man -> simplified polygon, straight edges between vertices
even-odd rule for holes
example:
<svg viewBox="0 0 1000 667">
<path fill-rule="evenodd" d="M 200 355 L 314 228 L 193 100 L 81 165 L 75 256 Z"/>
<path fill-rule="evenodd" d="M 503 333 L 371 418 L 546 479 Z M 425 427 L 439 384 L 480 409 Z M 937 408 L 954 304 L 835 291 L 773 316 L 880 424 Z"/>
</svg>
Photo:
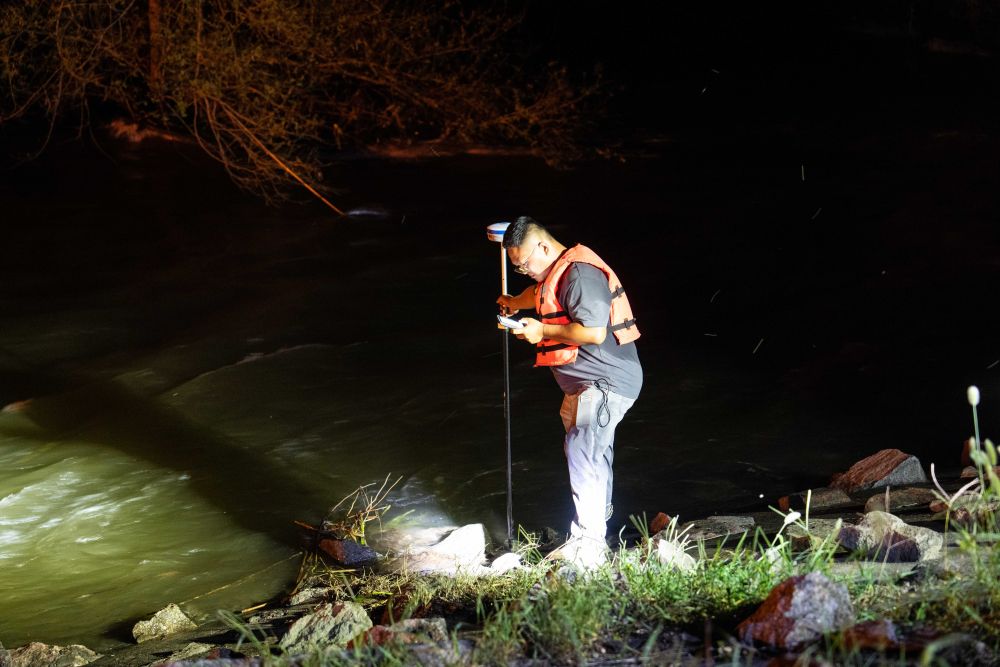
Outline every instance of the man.
<svg viewBox="0 0 1000 667">
<path fill-rule="evenodd" d="M 516 336 L 536 346 L 536 366 L 549 366 L 565 396 L 560 411 L 566 434 L 564 445 L 576 515 L 570 529 L 571 539 L 560 551 L 560 555 L 585 568 L 596 567 L 606 560 L 605 526 L 612 513 L 613 449 L 615 428 L 640 394 L 643 376 L 634 341 L 640 336 L 628 300 L 614 271 L 591 250 L 580 244 L 568 249 L 531 217 L 520 217 L 505 230 L 503 244 L 515 271 L 530 276 L 536 283 L 515 296 L 503 295 L 496 300 L 505 314 L 511 315 L 521 310 L 534 309 L 538 318 L 521 318 L 525 328 L 514 330 Z"/>
</svg>

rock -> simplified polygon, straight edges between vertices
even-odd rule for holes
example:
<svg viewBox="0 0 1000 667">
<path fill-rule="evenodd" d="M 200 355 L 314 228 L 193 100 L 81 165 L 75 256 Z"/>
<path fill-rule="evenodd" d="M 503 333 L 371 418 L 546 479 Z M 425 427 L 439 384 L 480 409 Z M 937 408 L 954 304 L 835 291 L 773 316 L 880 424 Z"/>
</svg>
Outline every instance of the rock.
<svg viewBox="0 0 1000 667">
<path fill-rule="evenodd" d="M 297 615 L 297 612 L 283 607 L 279 608 L 271 609 L 261 611 L 247 618 L 247 623 L 257 625 L 265 625 L 286 619 L 287 617 Z"/>
<path fill-rule="evenodd" d="M 752 517 L 740 516 L 711 516 L 705 519 L 687 523 L 682 528 L 680 532 L 684 533 L 689 540 L 709 540 L 733 535 L 740 536 L 744 533 L 753 529 L 755 522 Z"/>
<path fill-rule="evenodd" d="M 362 645 L 374 645 L 381 646 L 391 641 L 404 644 L 431 643 L 448 642 L 447 625 L 444 618 L 430 618 L 428 619 L 407 619 L 388 626 L 382 625 L 374 626 L 346 646 L 350 649 Z"/>
<path fill-rule="evenodd" d="M 445 644 L 415 644 L 408 647 L 404 660 L 405 664 L 417 667 L 455 667 L 461 665 L 469 665 L 476 664 L 471 660 L 475 645 L 471 640 L 461 639 L 453 643 L 449 642 Z"/>
<path fill-rule="evenodd" d="M 842 635 L 844 647 L 847 651 L 870 650 L 883 652 L 889 649 L 897 649 L 899 645 L 895 625 L 889 620 L 872 620 L 859 623 L 845 630 Z"/>
<path fill-rule="evenodd" d="M 869 559 L 890 562 L 916 562 L 936 558 L 940 555 L 944 536 L 931 529 L 909 525 L 894 515 L 878 511 L 873 511 L 866 514 L 860 523 L 855 526 L 844 526 L 836 537 L 841 546 L 850 550 L 859 552 Z"/>
<path fill-rule="evenodd" d="M 322 539 L 319 544 L 319 548 L 333 558 L 342 565 L 349 567 L 359 566 L 377 559 L 378 555 L 374 549 L 349 539 Z"/>
<path fill-rule="evenodd" d="M 412 549 L 403 564 L 404 569 L 424 573 L 434 572 L 444 574 L 455 574 L 460 573 L 482 575 L 491 573 L 489 569 L 483 566 L 485 559 L 485 533 L 482 524 L 470 524 L 453 531 L 439 543 L 429 547 Z"/>
<path fill-rule="evenodd" d="M 289 600 L 289 605 L 294 606 L 312 604 L 325 600 L 331 593 L 331 589 L 324 587 L 309 587 L 295 593 Z"/>
<path fill-rule="evenodd" d="M 221 655 L 208 655 L 210 651 L 215 651 L 218 647 L 208 644 L 197 642 L 191 642 L 179 650 L 174 652 L 165 660 L 159 660 L 155 661 L 146 667 L 157 667 L 161 665 L 174 663 L 188 660 L 197 657 L 202 659 L 224 657 Z"/>
<path fill-rule="evenodd" d="M 211 653 L 191 659 L 176 661 L 155 663 L 155 667 L 269 667 L 274 664 L 273 660 L 257 657 L 227 657 L 221 652 L 219 657 L 212 657 Z M 291 662 L 287 665 L 296 667 L 301 663 Z"/>
<path fill-rule="evenodd" d="M 959 547 L 948 547 L 943 550 L 941 558 L 922 562 L 916 567 L 922 578 L 930 578 L 967 580 L 975 577 L 978 564 L 978 558 L 964 551 Z"/>
<path fill-rule="evenodd" d="M 485 560 L 485 532 L 482 524 L 470 524 L 454 530 L 439 543 L 430 548 L 435 554 L 452 556 L 461 561 L 481 563 Z"/>
<path fill-rule="evenodd" d="M 85 646 L 80 645 L 58 646 L 34 642 L 25 646 L 15 649 L 6 652 L 6 665 L 13 667 L 79 667 L 90 663 L 96 660 L 101 656 Z M 5 653 L 0 647 L 0 654 Z M 4 660 L 0 657 L 0 663 Z"/>
<path fill-rule="evenodd" d="M 896 583 L 911 573 L 917 571 L 918 567 L 917 563 L 890 563 L 860 560 L 849 560 L 845 561 L 834 561 L 827 566 L 829 574 L 839 581 L 844 581 L 851 577 L 858 582 L 868 584 L 872 583 L 889 584 Z"/>
<path fill-rule="evenodd" d="M 663 565 L 675 568 L 685 573 L 693 571 L 697 566 L 697 561 L 677 545 L 674 541 L 666 539 L 653 539 L 656 546 L 656 555 L 659 563 Z"/>
<path fill-rule="evenodd" d="M 439 618 L 409 619 L 400 621 L 389 626 L 390 631 L 399 635 L 404 635 L 404 640 L 411 639 L 408 643 L 419 641 L 443 642 L 448 641 L 447 625 L 445 619 Z"/>
<path fill-rule="evenodd" d="M 843 524 L 842 519 L 810 519 L 808 523 L 808 531 L 796 523 L 789 524 L 785 532 L 786 537 L 790 540 L 793 550 L 802 551 L 818 546 L 827 540 L 834 541 Z"/>
<path fill-rule="evenodd" d="M 830 582 L 822 573 L 814 572 L 806 575 L 791 577 L 775 587 L 758 609 L 738 626 L 738 634 L 746 641 L 757 641 L 781 648 L 795 648 L 817 639 L 824 634 L 839 631 L 855 624 L 855 614 L 846 586 Z"/>
<path fill-rule="evenodd" d="M 154 615 L 151 619 L 136 623 L 131 632 L 138 643 L 161 638 L 180 632 L 197 629 L 197 625 L 181 611 L 177 604 L 171 604 Z"/>
<path fill-rule="evenodd" d="M 502 574 L 515 569 L 521 569 L 522 567 L 520 555 L 513 553 L 506 553 L 495 559 L 490 565 L 490 569 L 495 574 Z"/>
<path fill-rule="evenodd" d="M 928 481 L 918 458 L 896 449 L 885 449 L 857 462 L 846 472 L 835 477 L 829 486 L 851 493 L 862 490 L 887 486 L 898 486 L 923 483 Z"/>
<path fill-rule="evenodd" d="M 971 437 L 963 441 L 962 453 L 960 459 L 961 464 L 964 466 L 972 466 L 971 452 L 976 441 L 974 437 Z"/>
<path fill-rule="evenodd" d="M 873 511 L 882 511 L 886 512 L 906 510 L 928 506 L 932 502 L 936 500 L 935 490 L 928 488 L 912 487 L 893 489 L 887 487 L 887 491 L 870 496 L 865 505 L 865 513 Z M 889 497 L 889 508 L 886 507 L 886 496 L 887 492 Z"/>
<path fill-rule="evenodd" d="M 812 512 L 853 505 L 855 503 L 846 492 L 838 488 L 823 487 L 818 489 L 813 489 L 811 493 L 801 492 L 779 498 L 778 503 L 780 509 L 784 512 L 792 510 L 805 511 L 808 498 L 809 511 Z"/>
<path fill-rule="evenodd" d="M 299 619 L 293 624 L 279 643 L 290 655 L 306 652 L 312 646 L 344 646 L 358 635 L 371 628 L 373 624 L 362 606 L 356 603 L 348 601 L 335 604 L 327 603 L 319 606 L 314 612 Z"/>
<path fill-rule="evenodd" d="M 960 476 L 961 479 L 973 479 L 978 478 L 979 474 L 978 469 L 974 466 L 967 466 L 961 471 Z M 1000 476 L 1000 466 L 997 466 L 993 468 L 996 475 Z"/>
<path fill-rule="evenodd" d="M 362 646 L 383 646 L 393 640 L 393 633 L 389 630 L 388 626 L 382 625 L 375 625 L 350 641 L 346 647 L 350 651 Z"/>
<path fill-rule="evenodd" d="M 651 535 L 655 535 L 665 529 L 670 524 L 671 518 L 670 516 L 662 512 L 658 512 L 649 525 L 649 530 Z"/>
<path fill-rule="evenodd" d="M 951 510 L 951 523 L 960 526 L 971 529 L 975 525 L 986 527 L 996 526 L 996 515 L 1000 510 L 1000 501 L 993 500 L 980 503 L 971 503 L 967 505 L 957 507 L 953 506 Z M 975 494 L 977 498 L 979 494 Z"/>
</svg>

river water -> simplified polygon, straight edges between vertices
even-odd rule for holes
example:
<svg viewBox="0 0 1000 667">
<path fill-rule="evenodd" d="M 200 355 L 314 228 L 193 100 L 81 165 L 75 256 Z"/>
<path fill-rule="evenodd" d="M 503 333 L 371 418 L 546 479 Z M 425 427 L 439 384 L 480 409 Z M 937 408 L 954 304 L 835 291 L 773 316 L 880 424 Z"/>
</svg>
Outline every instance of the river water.
<svg viewBox="0 0 1000 667">
<path fill-rule="evenodd" d="M 594 247 L 623 277 L 644 333 L 638 347 L 646 372 L 644 393 L 619 429 L 616 463 L 616 531 L 634 514 L 664 511 L 687 518 L 730 509 L 763 508 L 784 493 L 816 484 L 877 448 L 898 447 L 952 469 L 972 425 L 963 390 L 972 381 L 984 387 L 983 431 L 990 435 L 999 395 L 996 296 L 996 132 L 965 121 L 877 130 L 846 140 L 830 128 L 812 128 L 806 140 L 795 128 L 648 136 L 623 150 L 624 158 L 557 172 L 530 158 L 460 157 L 418 162 L 352 161 L 331 168 L 339 205 L 375 207 L 384 213 L 341 220 L 316 204 L 267 208 L 182 147 L 62 146 L 4 176 L 0 305 L 0 405 L 12 404 L 0 416 L 0 641 L 11 647 L 30 641 L 87 644 L 100 651 L 126 640 L 132 622 L 175 601 L 196 618 L 261 602 L 284 591 L 298 568 L 298 537 L 292 521 L 316 522 L 344 495 L 361 485 L 399 476 L 390 513 L 419 525 L 483 522 L 498 539 L 506 530 L 500 335 L 494 327 L 499 249 L 485 239 L 485 225 L 526 213 L 550 224 L 557 238 Z M 511 340 L 515 521 L 533 530 L 566 526 L 571 509 L 562 455 L 558 389 L 523 344 Z"/>
</svg>

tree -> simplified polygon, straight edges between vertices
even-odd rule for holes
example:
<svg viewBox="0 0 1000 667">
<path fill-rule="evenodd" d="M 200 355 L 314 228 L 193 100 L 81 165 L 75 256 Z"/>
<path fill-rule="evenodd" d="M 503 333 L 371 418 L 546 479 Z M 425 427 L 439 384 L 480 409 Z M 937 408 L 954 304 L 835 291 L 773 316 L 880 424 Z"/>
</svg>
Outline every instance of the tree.
<svg viewBox="0 0 1000 667">
<path fill-rule="evenodd" d="M 75 112 L 81 129 L 91 124 L 97 103 L 118 110 L 144 126 L 186 134 L 226 168 L 236 183 L 271 200 L 285 198 L 294 179 L 311 188 L 322 180 L 318 147 L 353 148 L 379 142 L 483 142 L 529 146 L 551 161 L 562 161 L 577 153 L 576 133 L 586 122 L 597 85 L 573 86 L 563 68 L 552 65 L 530 76 L 509 46 L 520 17 L 448 0 L 431 6 L 416 0 L 55 0 L 0 6 L 0 73 L 6 85 L 0 96 L 0 123 L 40 110 L 54 124 Z"/>
</svg>

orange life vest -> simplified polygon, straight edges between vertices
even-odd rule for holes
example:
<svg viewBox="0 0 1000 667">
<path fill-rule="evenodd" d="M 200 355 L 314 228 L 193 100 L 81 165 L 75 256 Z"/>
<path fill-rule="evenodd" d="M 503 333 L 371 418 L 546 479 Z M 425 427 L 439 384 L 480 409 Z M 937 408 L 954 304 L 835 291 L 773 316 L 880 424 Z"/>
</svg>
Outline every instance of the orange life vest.
<svg viewBox="0 0 1000 667">
<path fill-rule="evenodd" d="M 607 277 L 609 290 L 612 296 L 610 311 L 610 326 L 620 346 L 634 341 L 640 337 L 629 301 L 616 274 L 596 253 L 581 244 L 567 250 L 556 260 L 545 279 L 535 290 L 535 309 L 542 324 L 568 324 L 572 322 L 567 312 L 558 300 L 557 292 L 560 279 L 573 262 L 583 262 L 599 268 Z M 557 366 L 572 363 L 577 359 L 578 346 L 544 338 L 536 346 L 536 366 Z"/>
</svg>

